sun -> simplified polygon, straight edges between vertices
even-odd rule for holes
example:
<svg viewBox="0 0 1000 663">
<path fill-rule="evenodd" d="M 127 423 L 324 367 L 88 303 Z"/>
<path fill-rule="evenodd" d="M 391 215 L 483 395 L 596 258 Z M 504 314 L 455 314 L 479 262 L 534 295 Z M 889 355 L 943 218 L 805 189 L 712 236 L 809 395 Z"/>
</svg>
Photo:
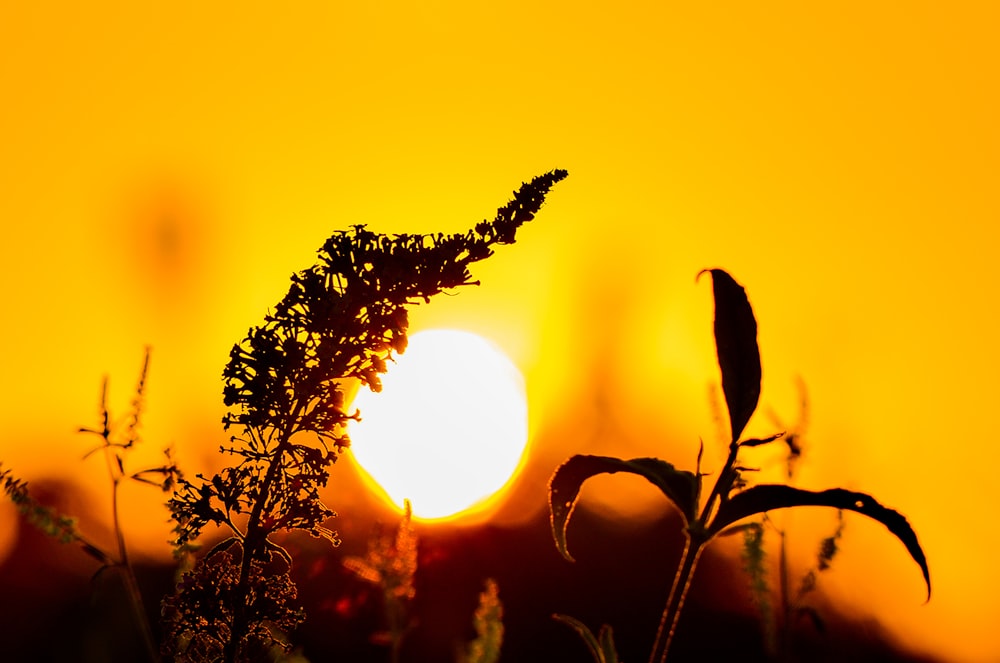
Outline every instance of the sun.
<svg viewBox="0 0 1000 663">
<path fill-rule="evenodd" d="M 383 390 L 376 394 L 362 388 L 353 402 L 363 420 L 350 426 L 351 450 L 360 467 L 398 509 L 409 499 L 414 517 L 426 520 L 442 519 L 480 510 L 514 477 L 525 453 L 528 433 L 526 396 L 523 377 L 503 352 L 479 335 L 455 330 L 427 330 L 411 335 L 407 349 L 383 377 Z"/>
</svg>

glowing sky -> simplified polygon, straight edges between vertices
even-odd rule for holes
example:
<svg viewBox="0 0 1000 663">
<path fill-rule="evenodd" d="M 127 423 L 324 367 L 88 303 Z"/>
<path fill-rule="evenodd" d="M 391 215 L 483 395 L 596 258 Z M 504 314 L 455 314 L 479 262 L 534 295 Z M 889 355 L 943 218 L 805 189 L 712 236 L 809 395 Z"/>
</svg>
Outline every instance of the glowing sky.
<svg viewBox="0 0 1000 663">
<path fill-rule="evenodd" d="M 146 343 L 154 347 L 146 430 L 150 453 L 173 441 L 190 468 L 209 467 L 222 434 L 219 375 L 230 345 L 284 292 L 290 272 L 311 264 L 315 250 L 333 229 L 364 222 L 380 232 L 458 231 L 491 214 L 521 182 L 556 166 L 570 170 L 534 225 L 475 272 L 484 285 L 414 312 L 414 327 L 447 325 L 481 333 L 503 348 L 527 377 L 533 455 L 524 475 L 539 482 L 571 451 L 663 456 L 682 466 L 692 465 L 698 438 L 715 439 L 706 388 L 715 374 L 709 287 L 693 282 L 699 269 L 723 266 L 747 287 L 759 319 L 764 371 L 763 402 L 794 421 L 796 375 L 807 382 L 812 400 L 809 446 L 799 485 L 867 490 L 911 518 L 930 560 L 936 593 L 926 607 L 918 571 L 898 543 L 873 524 L 850 518 L 840 566 L 825 582 L 836 598 L 874 614 L 909 646 L 961 661 L 998 660 L 996 495 L 993 433 L 1000 363 L 996 309 L 1000 155 L 997 5 L 985 2 L 802 3 L 532 2 L 303 2 L 280 8 L 272 3 L 4 3 L 0 8 L 0 203 L 3 298 L 0 459 L 30 480 L 50 474 L 80 479 L 102 496 L 101 464 L 79 465 L 86 443 L 72 431 L 95 420 L 100 377 L 110 372 L 113 402 L 124 412 Z M 648 492 L 628 486 L 608 508 L 638 513 Z M 772 424 L 758 415 L 749 431 L 767 433 Z M 799 514 L 806 548 L 815 541 Z"/>
</svg>

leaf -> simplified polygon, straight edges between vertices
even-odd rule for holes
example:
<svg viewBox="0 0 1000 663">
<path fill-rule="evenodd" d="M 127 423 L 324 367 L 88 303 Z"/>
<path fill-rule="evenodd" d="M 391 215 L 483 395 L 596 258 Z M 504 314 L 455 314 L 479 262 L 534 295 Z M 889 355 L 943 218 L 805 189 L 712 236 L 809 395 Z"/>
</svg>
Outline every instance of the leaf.
<svg viewBox="0 0 1000 663">
<path fill-rule="evenodd" d="M 824 506 L 857 512 L 881 523 L 902 542 L 921 570 L 926 584 L 928 601 L 931 594 L 931 583 L 926 558 L 914 531 L 904 516 L 898 512 L 883 506 L 868 494 L 838 488 L 817 492 L 805 490 L 783 485 L 764 484 L 752 487 L 735 495 L 721 505 L 709 527 L 709 535 L 714 535 L 726 527 L 746 517 L 776 509 L 803 506 Z"/>
<path fill-rule="evenodd" d="M 753 447 L 765 445 L 783 437 L 785 433 L 781 432 L 764 438 L 757 438 L 744 440 L 739 443 L 739 447 Z"/>
<path fill-rule="evenodd" d="M 681 512 L 687 522 L 693 522 L 696 517 L 700 480 L 696 475 L 686 471 L 677 470 L 670 464 L 655 458 L 641 458 L 626 460 L 612 457 L 588 455 L 575 455 L 556 469 L 549 483 L 549 499 L 552 531 L 558 551 L 569 561 L 574 561 L 567 549 L 566 535 L 570 518 L 575 507 L 582 485 L 587 479 L 599 474 L 613 474 L 619 472 L 627 472 L 643 476 L 663 492 L 667 497 Z"/>
<path fill-rule="evenodd" d="M 618 655 L 614 644 L 612 628 L 606 624 L 602 626 L 597 637 L 582 621 L 563 614 L 553 614 L 554 619 L 565 624 L 574 630 L 579 635 L 586 645 L 596 663 L 618 663 Z"/>
<path fill-rule="evenodd" d="M 757 326 L 753 312 L 744 289 L 726 272 L 720 269 L 704 270 L 712 273 L 715 304 L 714 329 L 718 360 L 722 376 L 722 386 L 730 417 L 732 442 L 736 442 L 757 406 L 760 393 L 761 373 L 761 364 L 757 338 Z"/>
<path fill-rule="evenodd" d="M 554 614 L 552 618 L 565 624 L 574 630 L 581 638 L 584 642 L 596 663 L 604 663 L 604 658 L 601 645 L 590 629 L 582 622 L 570 616 L 562 614 Z"/>
<path fill-rule="evenodd" d="M 599 633 L 599 637 L 604 663 L 618 663 L 618 655 L 614 644 L 612 627 L 608 625 L 602 625 Z"/>
</svg>

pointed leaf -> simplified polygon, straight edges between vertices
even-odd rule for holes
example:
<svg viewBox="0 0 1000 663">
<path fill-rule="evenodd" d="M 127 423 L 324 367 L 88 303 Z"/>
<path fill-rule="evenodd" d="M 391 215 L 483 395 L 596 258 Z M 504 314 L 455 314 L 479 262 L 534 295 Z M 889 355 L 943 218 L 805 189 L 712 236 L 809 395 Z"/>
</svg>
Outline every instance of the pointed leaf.
<svg viewBox="0 0 1000 663">
<path fill-rule="evenodd" d="M 713 535 L 730 525 L 746 517 L 776 509 L 800 506 L 824 506 L 857 512 L 881 523 L 904 544 L 908 552 L 921 569 L 927 588 L 927 597 L 929 601 L 931 590 L 929 571 L 925 555 L 912 528 L 904 516 L 898 512 L 883 506 L 868 494 L 838 488 L 817 492 L 780 485 L 765 484 L 752 487 L 735 495 L 721 505 L 709 527 L 709 533 Z"/>
<path fill-rule="evenodd" d="M 215 545 L 205 556 L 205 559 L 208 559 L 227 550 L 239 541 L 236 536 L 231 536 Z"/>
<path fill-rule="evenodd" d="M 618 656 L 614 642 L 612 626 L 607 625 L 603 625 L 599 632 L 599 637 L 604 663 L 618 663 Z"/>
<path fill-rule="evenodd" d="M 698 503 L 699 478 L 690 472 L 677 470 L 670 464 L 655 458 L 642 458 L 627 460 L 603 456 L 575 455 L 555 470 L 549 485 L 549 500 L 552 530 L 557 548 L 566 559 L 574 561 L 567 549 L 566 534 L 570 518 L 575 507 L 582 484 L 589 478 L 599 474 L 627 472 L 643 476 L 663 492 L 681 512 L 687 522 L 693 522 Z"/>
<path fill-rule="evenodd" d="M 604 658 L 601 645 L 591 630 L 583 622 L 565 614 L 553 614 L 554 619 L 565 624 L 574 630 L 581 638 L 594 659 L 595 663 L 604 663 Z"/>
<path fill-rule="evenodd" d="M 714 329 L 718 360 L 722 376 L 722 386 L 730 417 L 732 441 L 736 442 L 757 406 L 760 393 L 761 365 L 757 337 L 757 326 L 752 309 L 744 289 L 726 272 L 720 269 L 705 270 L 712 274 L 715 305 Z"/>
<path fill-rule="evenodd" d="M 739 447 L 753 447 L 765 445 L 770 443 L 783 437 L 785 433 L 781 432 L 764 438 L 757 438 L 744 440 L 739 443 Z"/>
</svg>

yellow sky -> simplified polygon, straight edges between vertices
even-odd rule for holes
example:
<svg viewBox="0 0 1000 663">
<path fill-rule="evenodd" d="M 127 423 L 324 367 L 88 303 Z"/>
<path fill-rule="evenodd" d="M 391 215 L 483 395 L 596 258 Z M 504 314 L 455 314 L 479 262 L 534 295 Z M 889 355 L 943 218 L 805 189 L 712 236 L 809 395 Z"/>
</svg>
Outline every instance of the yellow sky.
<svg viewBox="0 0 1000 663">
<path fill-rule="evenodd" d="M 4 371 L 0 459 L 31 480 L 49 474 L 78 477 L 85 443 L 71 431 L 94 420 L 100 377 L 110 372 L 114 403 L 124 410 L 146 343 L 154 347 L 146 433 L 151 449 L 175 441 L 189 467 L 207 466 L 220 439 L 220 372 L 229 348 L 284 291 L 290 272 L 311 264 L 315 250 L 332 230 L 362 222 L 381 232 L 458 231 L 491 214 L 522 181 L 557 166 L 570 171 L 534 225 L 476 271 L 484 286 L 418 310 L 414 326 L 456 326 L 487 335 L 508 352 L 528 378 L 534 454 L 526 474 L 542 478 L 571 451 L 662 456 L 684 467 L 692 463 L 698 438 L 715 439 L 705 391 L 713 372 L 710 287 L 693 279 L 702 267 L 724 267 L 748 288 L 760 324 L 765 404 L 795 419 L 795 376 L 802 375 L 811 394 L 810 447 L 799 485 L 866 490 L 910 517 L 928 554 L 936 593 L 925 607 L 919 573 L 900 545 L 875 525 L 849 517 L 846 548 L 826 586 L 838 599 L 874 614 L 908 646 L 963 662 L 998 659 L 997 588 L 993 435 L 996 390 L 999 187 L 998 11 L 994 3 L 587 3 L 526 2 L 274 3 L 4 3 L 0 8 L 0 212 L 5 236 L 0 248 L 4 303 L 0 350 Z M 645 492 L 627 490 L 612 508 L 636 511 L 622 500 L 646 501 Z M 82 478 L 97 492 L 103 485 L 98 462 Z M 770 423 L 759 415 L 749 431 L 768 432 Z"/>
</svg>

